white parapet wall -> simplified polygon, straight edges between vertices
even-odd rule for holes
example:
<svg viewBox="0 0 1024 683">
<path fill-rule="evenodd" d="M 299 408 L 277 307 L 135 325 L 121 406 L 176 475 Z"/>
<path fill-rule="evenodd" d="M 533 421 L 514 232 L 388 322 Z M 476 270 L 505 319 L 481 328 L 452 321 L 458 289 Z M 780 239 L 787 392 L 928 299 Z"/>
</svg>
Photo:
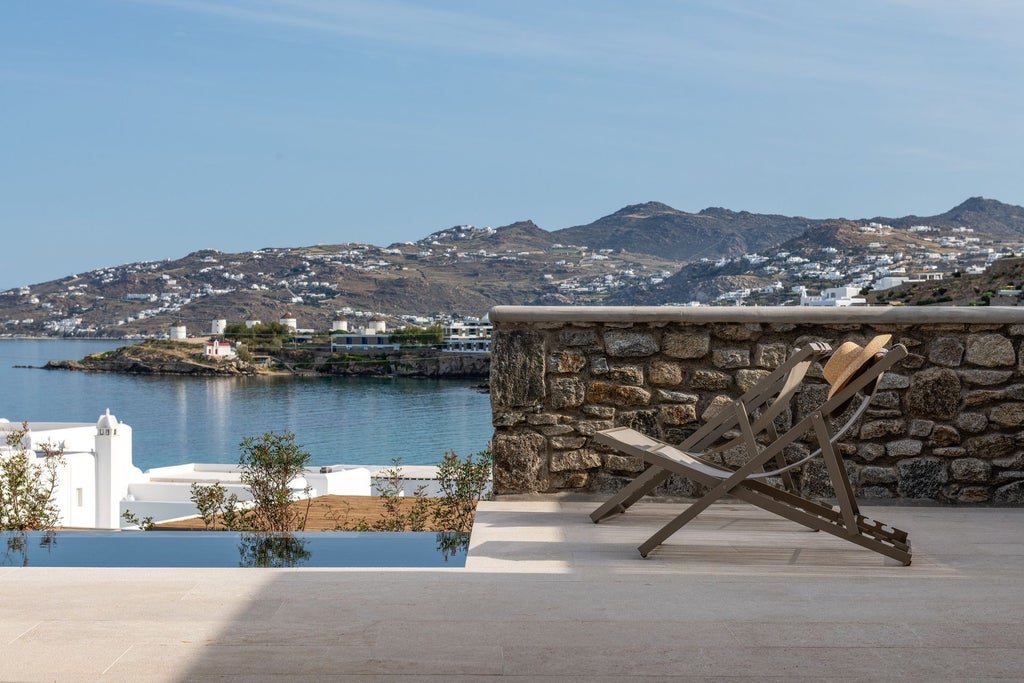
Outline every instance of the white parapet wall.
<svg viewBox="0 0 1024 683">
<path fill-rule="evenodd" d="M 122 502 L 122 511 L 129 510 L 139 519 L 150 517 L 156 522 L 197 516 L 199 513 L 191 498 L 193 484 L 207 485 L 220 484 L 225 488 L 227 495 L 236 495 L 240 501 L 247 502 L 252 500 L 249 490 L 242 484 L 240 466 L 221 463 L 191 463 L 148 470 L 139 480 L 131 483 L 128 496 Z M 304 497 L 308 485 L 310 497 L 328 495 L 371 496 L 371 477 L 368 468 L 348 466 L 335 466 L 331 468 L 308 469 L 304 475 L 293 480 L 289 484 L 296 498 Z"/>
</svg>

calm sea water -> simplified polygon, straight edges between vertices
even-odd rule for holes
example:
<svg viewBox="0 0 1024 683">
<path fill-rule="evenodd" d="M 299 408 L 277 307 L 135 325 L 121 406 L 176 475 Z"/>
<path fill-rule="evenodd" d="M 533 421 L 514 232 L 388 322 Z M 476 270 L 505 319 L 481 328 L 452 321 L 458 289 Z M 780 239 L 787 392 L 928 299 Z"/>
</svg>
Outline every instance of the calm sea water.
<svg viewBox="0 0 1024 683">
<path fill-rule="evenodd" d="M 48 360 L 79 359 L 90 353 L 118 347 L 119 342 L 58 340 L 0 340 L 0 416 L 9 420 L 95 422 L 106 408 L 133 428 L 134 463 L 142 469 L 191 462 L 237 462 L 239 441 L 267 431 L 293 431 L 299 444 L 311 453 L 313 465 L 350 464 L 387 464 L 396 456 L 405 464 L 437 464 L 447 449 L 463 455 L 484 449 L 492 434 L 489 397 L 471 388 L 472 381 L 371 378 L 202 378 L 138 376 L 19 368 L 15 365 L 43 366 Z"/>
</svg>

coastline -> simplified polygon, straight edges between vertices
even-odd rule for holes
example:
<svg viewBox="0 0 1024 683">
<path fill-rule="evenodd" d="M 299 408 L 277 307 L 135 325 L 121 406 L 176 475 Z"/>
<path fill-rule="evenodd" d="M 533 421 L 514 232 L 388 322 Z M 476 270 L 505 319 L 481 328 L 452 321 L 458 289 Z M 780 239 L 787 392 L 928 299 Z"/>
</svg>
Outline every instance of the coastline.
<svg viewBox="0 0 1024 683">
<path fill-rule="evenodd" d="M 108 351 L 90 354 L 79 360 L 48 361 L 41 369 L 140 375 L 166 375 L 208 377 L 215 376 L 323 377 L 340 376 L 433 378 L 461 379 L 489 381 L 490 357 L 487 353 L 447 352 L 432 348 L 363 352 L 358 350 L 334 351 L 328 348 L 299 345 L 256 356 L 250 360 L 235 358 L 210 359 L 195 342 L 172 342 L 161 340 L 127 345 Z"/>
<path fill-rule="evenodd" d="M 488 396 L 473 388 L 483 380 L 454 377 L 426 379 L 419 377 L 270 374 L 212 377 L 101 372 L 48 372 L 12 368 L 16 365 L 42 366 L 50 359 L 79 358 L 92 351 L 102 352 L 117 347 L 111 343 L 59 344 L 20 340 L 0 345 L 0 377 L 5 387 L 0 416 L 14 422 L 94 422 L 106 408 L 133 427 L 135 462 L 142 470 L 194 462 L 236 462 L 240 438 L 273 430 L 294 432 L 317 466 L 388 461 L 399 456 L 405 466 L 435 465 L 446 450 L 453 449 L 462 454 L 482 450 L 492 435 Z"/>
</svg>

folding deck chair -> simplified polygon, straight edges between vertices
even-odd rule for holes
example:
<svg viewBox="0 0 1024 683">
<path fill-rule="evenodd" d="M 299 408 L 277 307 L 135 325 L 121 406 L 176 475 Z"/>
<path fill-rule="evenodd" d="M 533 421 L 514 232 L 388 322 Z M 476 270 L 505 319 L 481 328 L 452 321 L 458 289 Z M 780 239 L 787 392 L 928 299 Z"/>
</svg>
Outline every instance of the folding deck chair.
<svg viewBox="0 0 1024 683">
<path fill-rule="evenodd" d="M 902 344 L 885 351 L 890 335 L 881 335 L 863 347 L 849 341 L 841 346 L 825 366 L 825 376 L 831 385 L 825 402 L 780 435 L 777 430 L 776 418 L 785 411 L 813 362 L 822 360 L 832 352 L 828 344 L 810 343 L 733 403 L 722 410 L 676 447 L 622 426 L 596 433 L 595 441 L 645 461 L 650 467 L 590 515 L 595 523 L 624 511 L 675 473 L 707 486 L 707 493 L 638 547 L 643 558 L 715 501 L 728 494 L 810 528 L 824 531 L 908 565 L 912 562 L 908 533 L 860 515 L 842 458 L 835 448 L 836 441 L 858 421 L 874 397 L 883 374 L 908 355 Z M 827 505 L 799 496 L 790 472 L 819 456 L 823 459 L 839 505 Z M 817 443 L 818 449 L 795 462 L 786 463 L 784 449 L 809 434 Z M 742 448 L 747 460 L 734 470 L 724 464 L 724 452 Z M 836 430 L 831 422 L 841 414 L 851 416 Z M 860 393 L 860 403 L 851 414 L 847 408 Z M 770 478 L 780 479 L 783 489 L 765 482 Z M 717 455 L 722 462 L 711 461 Z"/>
</svg>

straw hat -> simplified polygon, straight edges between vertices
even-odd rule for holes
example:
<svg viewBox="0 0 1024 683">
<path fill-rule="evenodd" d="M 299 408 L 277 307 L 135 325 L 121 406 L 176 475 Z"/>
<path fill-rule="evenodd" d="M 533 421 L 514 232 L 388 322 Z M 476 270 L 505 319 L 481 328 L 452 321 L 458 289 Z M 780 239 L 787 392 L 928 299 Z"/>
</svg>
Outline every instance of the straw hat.
<svg viewBox="0 0 1024 683">
<path fill-rule="evenodd" d="M 845 387 L 857 374 L 892 338 L 891 334 L 878 335 L 863 347 L 853 342 L 846 342 L 833 352 L 823 369 L 824 378 L 828 381 L 831 386 L 828 395 L 828 400 Z"/>
</svg>

